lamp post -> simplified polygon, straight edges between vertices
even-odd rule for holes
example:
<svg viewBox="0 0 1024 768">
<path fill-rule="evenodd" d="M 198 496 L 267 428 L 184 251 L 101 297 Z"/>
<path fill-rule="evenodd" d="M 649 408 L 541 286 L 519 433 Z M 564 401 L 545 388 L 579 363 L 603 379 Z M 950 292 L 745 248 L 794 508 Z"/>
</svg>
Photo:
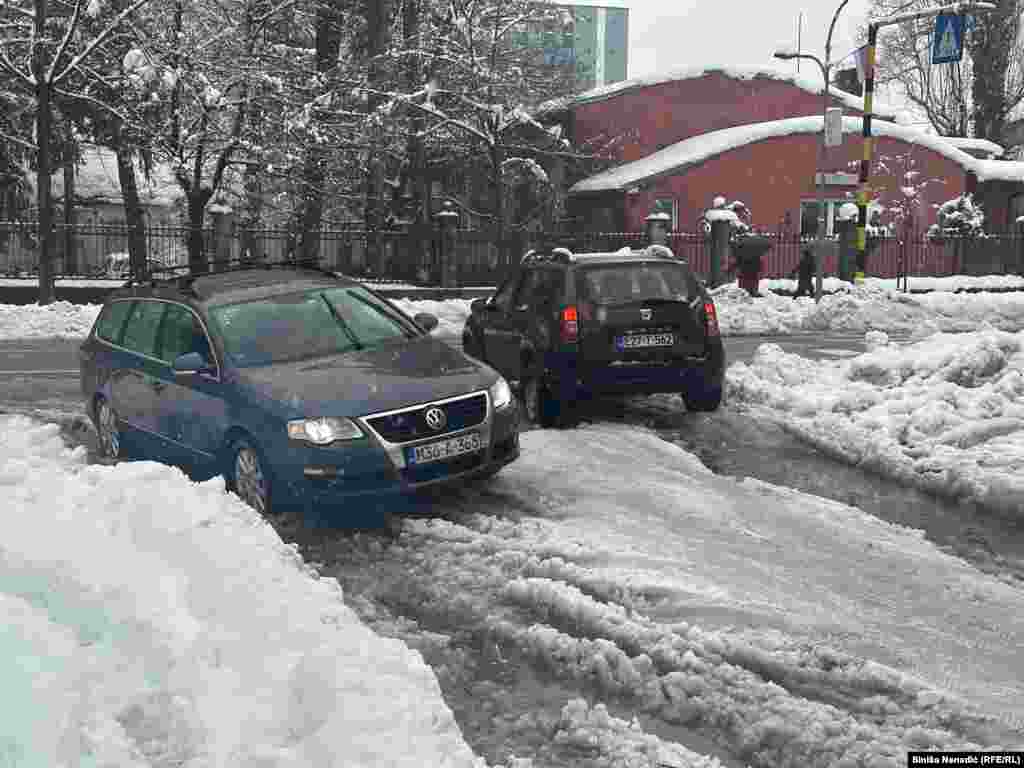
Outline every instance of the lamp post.
<svg viewBox="0 0 1024 768">
<path fill-rule="evenodd" d="M 970 0 L 923 11 L 896 15 L 869 22 L 864 69 L 863 146 L 863 157 L 860 167 L 858 192 L 857 261 L 859 266 L 865 264 L 867 211 L 869 201 L 867 185 L 869 180 L 873 149 L 871 128 L 877 36 L 879 30 L 883 27 L 905 22 L 925 19 L 947 14 L 955 15 L 964 14 L 970 11 L 988 11 L 995 10 L 997 6 L 992 3 Z"/>
<path fill-rule="evenodd" d="M 817 224 L 815 254 L 815 270 L 816 274 L 815 301 L 820 303 L 823 292 L 823 256 L 826 220 L 824 193 L 824 183 L 825 163 L 827 156 L 826 133 L 825 125 L 830 99 L 831 46 L 833 33 L 839 16 L 850 0 L 844 0 L 833 14 L 826 41 L 824 62 L 815 55 L 781 50 L 774 53 L 774 57 L 781 60 L 806 59 L 817 64 L 823 77 L 822 138 L 820 147 L 816 182 L 817 198 Z"/>
</svg>

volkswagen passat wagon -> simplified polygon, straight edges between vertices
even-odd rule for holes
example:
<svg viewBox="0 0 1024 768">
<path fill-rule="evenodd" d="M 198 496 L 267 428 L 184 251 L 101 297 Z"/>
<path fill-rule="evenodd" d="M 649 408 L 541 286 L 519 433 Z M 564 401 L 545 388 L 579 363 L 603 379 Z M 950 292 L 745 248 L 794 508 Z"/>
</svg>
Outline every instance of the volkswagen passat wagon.
<svg viewBox="0 0 1024 768">
<path fill-rule="evenodd" d="M 347 514 L 359 515 L 381 496 L 491 475 L 519 456 L 517 411 L 507 383 L 496 371 L 430 335 L 438 318 L 424 313 L 412 318 L 366 287 L 327 272 L 299 267 L 276 268 L 266 266 L 128 285 L 112 292 L 80 350 L 81 386 L 102 454 L 109 458 L 145 458 L 182 466 L 194 476 L 224 475 L 229 488 L 262 514 L 288 503 L 333 505 L 340 514 L 330 516 L 344 525 Z"/>
</svg>

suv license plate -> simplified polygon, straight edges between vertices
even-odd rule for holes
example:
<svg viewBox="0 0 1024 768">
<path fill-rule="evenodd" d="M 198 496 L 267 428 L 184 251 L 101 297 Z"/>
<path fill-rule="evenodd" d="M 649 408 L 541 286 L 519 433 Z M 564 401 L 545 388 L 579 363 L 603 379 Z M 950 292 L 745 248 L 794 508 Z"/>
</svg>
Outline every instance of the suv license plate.
<svg viewBox="0 0 1024 768">
<path fill-rule="evenodd" d="M 673 346 L 675 342 L 674 334 L 670 333 L 662 333 L 658 334 L 637 334 L 617 337 L 615 341 L 616 347 L 620 350 L 636 348 L 658 347 Z"/>
<path fill-rule="evenodd" d="M 483 442 L 479 433 L 473 432 L 452 438 L 406 449 L 406 459 L 408 464 L 423 464 L 447 459 L 479 450 L 483 448 Z"/>
</svg>

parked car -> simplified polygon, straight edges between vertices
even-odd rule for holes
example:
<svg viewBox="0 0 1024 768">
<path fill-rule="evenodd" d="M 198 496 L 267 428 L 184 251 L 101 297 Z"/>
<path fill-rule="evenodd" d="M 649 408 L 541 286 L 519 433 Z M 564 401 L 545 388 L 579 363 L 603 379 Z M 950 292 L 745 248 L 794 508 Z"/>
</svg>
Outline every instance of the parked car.
<svg viewBox="0 0 1024 768">
<path fill-rule="evenodd" d="M 490 475 L 519 457 L 518 411 L 506 380 L 486 365 L 429 335 L 438 318 L 424 313 L 412 318 L 360 283 L 314 269 L 262 266 L 159 282 L 128 285 L 112 292 L 81 348 L 81 386 L 104 456 L 148 458 L 185 467 L 195 476 L 224 475 L 230 489 L 262 514 L 292 502 L 331 504 L 345 502 L 344 513 L 360 511 L 362 500 Z"/>
<path fill-rule="evenodd" d="M 544 426 L 565 426 L 575 422 L 578 401 L 597 395 L 679 393 L 690 411 L 716 410 L 721 403 L 725 358 L 714 301 L 686 263 L 662 245 L 641 250 L 624 249 L 608 253 L 575 253 L 561 247 L 527 253 L 516 272 L 489 298 L 474 301 L 463 332 L 463 350 L 493 366 L 518 385 L 526 418 Z"/>
</svg>

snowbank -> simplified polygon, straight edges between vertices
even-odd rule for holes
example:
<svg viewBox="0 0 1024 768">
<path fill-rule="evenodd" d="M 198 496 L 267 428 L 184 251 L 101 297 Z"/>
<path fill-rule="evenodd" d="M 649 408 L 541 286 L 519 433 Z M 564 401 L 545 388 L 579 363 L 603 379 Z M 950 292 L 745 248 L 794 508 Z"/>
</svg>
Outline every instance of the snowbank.
<svg viewBox="0 0 1024 768">
<path fill-rule="evenodd" d="M 101 765 L 284 768 L 288 766 L 483 766 L 465 743 L 429 666 L 403 643 L 374 635 L 343 602 L 337 581 L 318 577 L 270 527 L 215 481 L 193 485 L 180 472 L 151 462 L 87 467 L 83 449 L 65 449 L 56 425 L 41 426 L 20 416 L 0 418 L 0 478 L 9 524 L 0 545 L 0 665 L 2 721 L 0 725 L 0 754 L 19 766 Z"/>
<path fill-rule="evenodd" d="M 1024 509 L 1024 332 L 1009 333 L 990 327 L 954 336 L 940 333 L 908 346 L 890 345 L 884 332 L 867 333 L 868 353 L 840 361 L 813 362 L 771 344 L 762 345 L 750 363 L 737 363 L 729 368 L 727 375 L 729 400 L 763 407 L 783 420 L 787 427 L 834 456 L 946 496 L 969 499 L 1020 516 Z"/>
<path fill-rule="evenodd" d="M 1024 291 L 999 293 L 952 293 L 965 288 L 1024 288 L 1024 278 L 993 276 L 981 278 L 914 278 L 927 283 L 933 293 L 909 294 L 895 291 L 895 282 L 870 278 L 860 287 L 831 278 L 825 281 L 825 290 L 838 292 L 824 296 L 820 305 L 805 297 L 796 300 L 770 292 L 772 288 L 795 289 L 795 281 L 761 280 L 761 297 L 754 298 L 733 283 L 712 290 L 718 309 L 720 327 L 724 335 L 784 334 L 821 331 L 862 332 L 873 330 L 911 332 L 922 335 L 940 331 L 970 331 L 985 323 L 1007 331 L 1024 330 Z M 0 305 L 0 338 L 66 337 L 75 339 L 86 335 L 100 309 L 99 305 L 76 305 L 61 301 L 45 307 Z M 440 322 L 435 334 L 441 337 L 460 337 L 473 299 L 393 299 L 394 303 L 411 316 L 424 311 L 436 315 Z"/>
</svg>

